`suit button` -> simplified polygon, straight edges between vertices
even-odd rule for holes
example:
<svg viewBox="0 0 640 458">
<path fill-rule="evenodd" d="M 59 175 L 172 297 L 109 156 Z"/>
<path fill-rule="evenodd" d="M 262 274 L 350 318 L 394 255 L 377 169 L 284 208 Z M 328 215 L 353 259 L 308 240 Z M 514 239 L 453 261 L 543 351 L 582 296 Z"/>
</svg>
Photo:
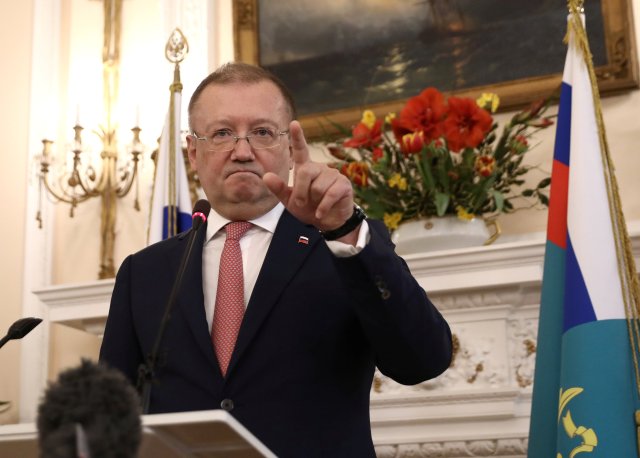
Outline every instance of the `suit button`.
<svg viewBox="0 0 640 458">
<path fill-rule="evenodd" d="M 386 282 L 379 276 L 375 277 L 376 282 L 376 284 L 375 282 L 377 288 L 380 293 L 380 295 L 383 300 L 388 300 L 391 295 L 390 291 L 388 290 L 388 286 Z"/>
<path fill-rule="evenodd" d="M 229 412 L 233 410 L 234 406 L 234 404 L 232 400 L 230 399 L 226 399 L 222 400 L 220 405 L 222 409 Z"/>
</svg>

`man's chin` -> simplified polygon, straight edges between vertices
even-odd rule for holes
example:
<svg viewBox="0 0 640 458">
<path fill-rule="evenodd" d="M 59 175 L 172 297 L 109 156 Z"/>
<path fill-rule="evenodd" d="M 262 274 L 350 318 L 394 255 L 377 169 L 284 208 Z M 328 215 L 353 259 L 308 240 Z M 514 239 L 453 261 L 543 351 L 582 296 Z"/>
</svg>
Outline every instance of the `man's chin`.
<svg viewBox="0 0 640 458">
<path fill-rule="evenodd" d="M 221 215 L 233 220 L 248 220 L 256 218 L 266 213 L 276 205 L 278 201 L 276 197 L 265 188 L 263 192 L 260 192 L 254 188 L 252 191 L 245 189 L 239 189 L 235 190 L 231 193 L 227 192 L 225 197 L 218 205 L 214 206 Z"/>
<path fill-rule="evenodd" d="M 259 184 L 247 185 L 241 185 L 227 186 L 226 190 L 229 197 L 229 201 L 239 204 L 245 204 L 249 205 L 256 204 L 269 200 L 277 200 L 273 194 L 269 191 L 261 180 L 260 180 Z"/>
</svg>

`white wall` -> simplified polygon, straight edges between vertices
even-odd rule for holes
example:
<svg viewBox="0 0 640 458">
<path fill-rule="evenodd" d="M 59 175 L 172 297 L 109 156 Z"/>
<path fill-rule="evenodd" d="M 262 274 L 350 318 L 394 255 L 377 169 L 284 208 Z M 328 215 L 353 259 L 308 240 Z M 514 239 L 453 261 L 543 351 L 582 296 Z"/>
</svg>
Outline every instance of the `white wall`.
<svg viewBox="0 0 640 458">
<path fill-rule="evenodd" d="M 0 16 L 0 41 L 3 45 L 3 69 L 0 73 L 0 173 L 0 212 L 2 219 L 0 226 L 0 289 L 3 293 L 0 302 L 0 334 L 4 335 L 12 322 L 22 316 L 22 292 L 25 218 L 34 216 L 25 213 L 28 166 L 27 144 L 28 140 L 30 60 L 32 25 L 32 4 L 28 1 L 4 5 L 3 12 Z M 3 374 L 0 378 L 0 401 L 13 401 L 12 409 L 0 415 L 0 423 L 8 423 L 17 421 L 16 403 L 19 393 L 19 361 L 20 347 L 19 342 L 10 341 L 0 351 L 0 365 Z"/>
</svg>

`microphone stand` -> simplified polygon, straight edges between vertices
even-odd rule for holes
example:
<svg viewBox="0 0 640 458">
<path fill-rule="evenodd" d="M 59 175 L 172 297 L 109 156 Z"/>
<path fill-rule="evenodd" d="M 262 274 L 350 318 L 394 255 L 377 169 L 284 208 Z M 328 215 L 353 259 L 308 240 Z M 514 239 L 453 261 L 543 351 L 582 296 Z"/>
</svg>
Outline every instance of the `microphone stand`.
<svg viewBox="0 0 640 458">
<path fill-rule="evenodd" d="M 151 387 L 154 377 L 154 372 L 157 362 L 161 341 L 169 320 L 177 295 L 182 283 L 184 274 L 195 242 L 196 236 L 202 224 L 203 220 L 194 217 L 193 224 L 189 237 L 188 244 L 180 264 L 178 272 L 170 294 L 166 303 L 163 315 L 155 342 L 151 352 L 148 356 L 146 361 L 139 366 L 138 375 L 137 388 L 141 396 L 142 414 L 147 414 L 149 409 Z"/>
</svg>

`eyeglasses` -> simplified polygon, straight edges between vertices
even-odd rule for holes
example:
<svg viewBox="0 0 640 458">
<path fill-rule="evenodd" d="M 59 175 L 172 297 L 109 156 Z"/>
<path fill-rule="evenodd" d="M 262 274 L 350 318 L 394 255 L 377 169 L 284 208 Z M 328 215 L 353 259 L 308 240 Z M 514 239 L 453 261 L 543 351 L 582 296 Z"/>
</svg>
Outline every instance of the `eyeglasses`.
<svg viewBox="0 0 640 458">
<path fill-rule="evenodd" d="M 196 132 L 192 131 L 191 136 L 197 140 L 204 142 L 206 149 L 213 152 L 227 152 L 234 149 L 239 140 L 245 139 L 253 149 L 267 149 L 274 148 L 280 145 L 280 139 L 283 135 L 287 135 L 290 131 L 278 131 L 267 128 L 258 128 L 253 130 L 247 136 L 237 136 L 230 130 L 219 130 L 208 136 L 198 136 Z"/>
</svg>

